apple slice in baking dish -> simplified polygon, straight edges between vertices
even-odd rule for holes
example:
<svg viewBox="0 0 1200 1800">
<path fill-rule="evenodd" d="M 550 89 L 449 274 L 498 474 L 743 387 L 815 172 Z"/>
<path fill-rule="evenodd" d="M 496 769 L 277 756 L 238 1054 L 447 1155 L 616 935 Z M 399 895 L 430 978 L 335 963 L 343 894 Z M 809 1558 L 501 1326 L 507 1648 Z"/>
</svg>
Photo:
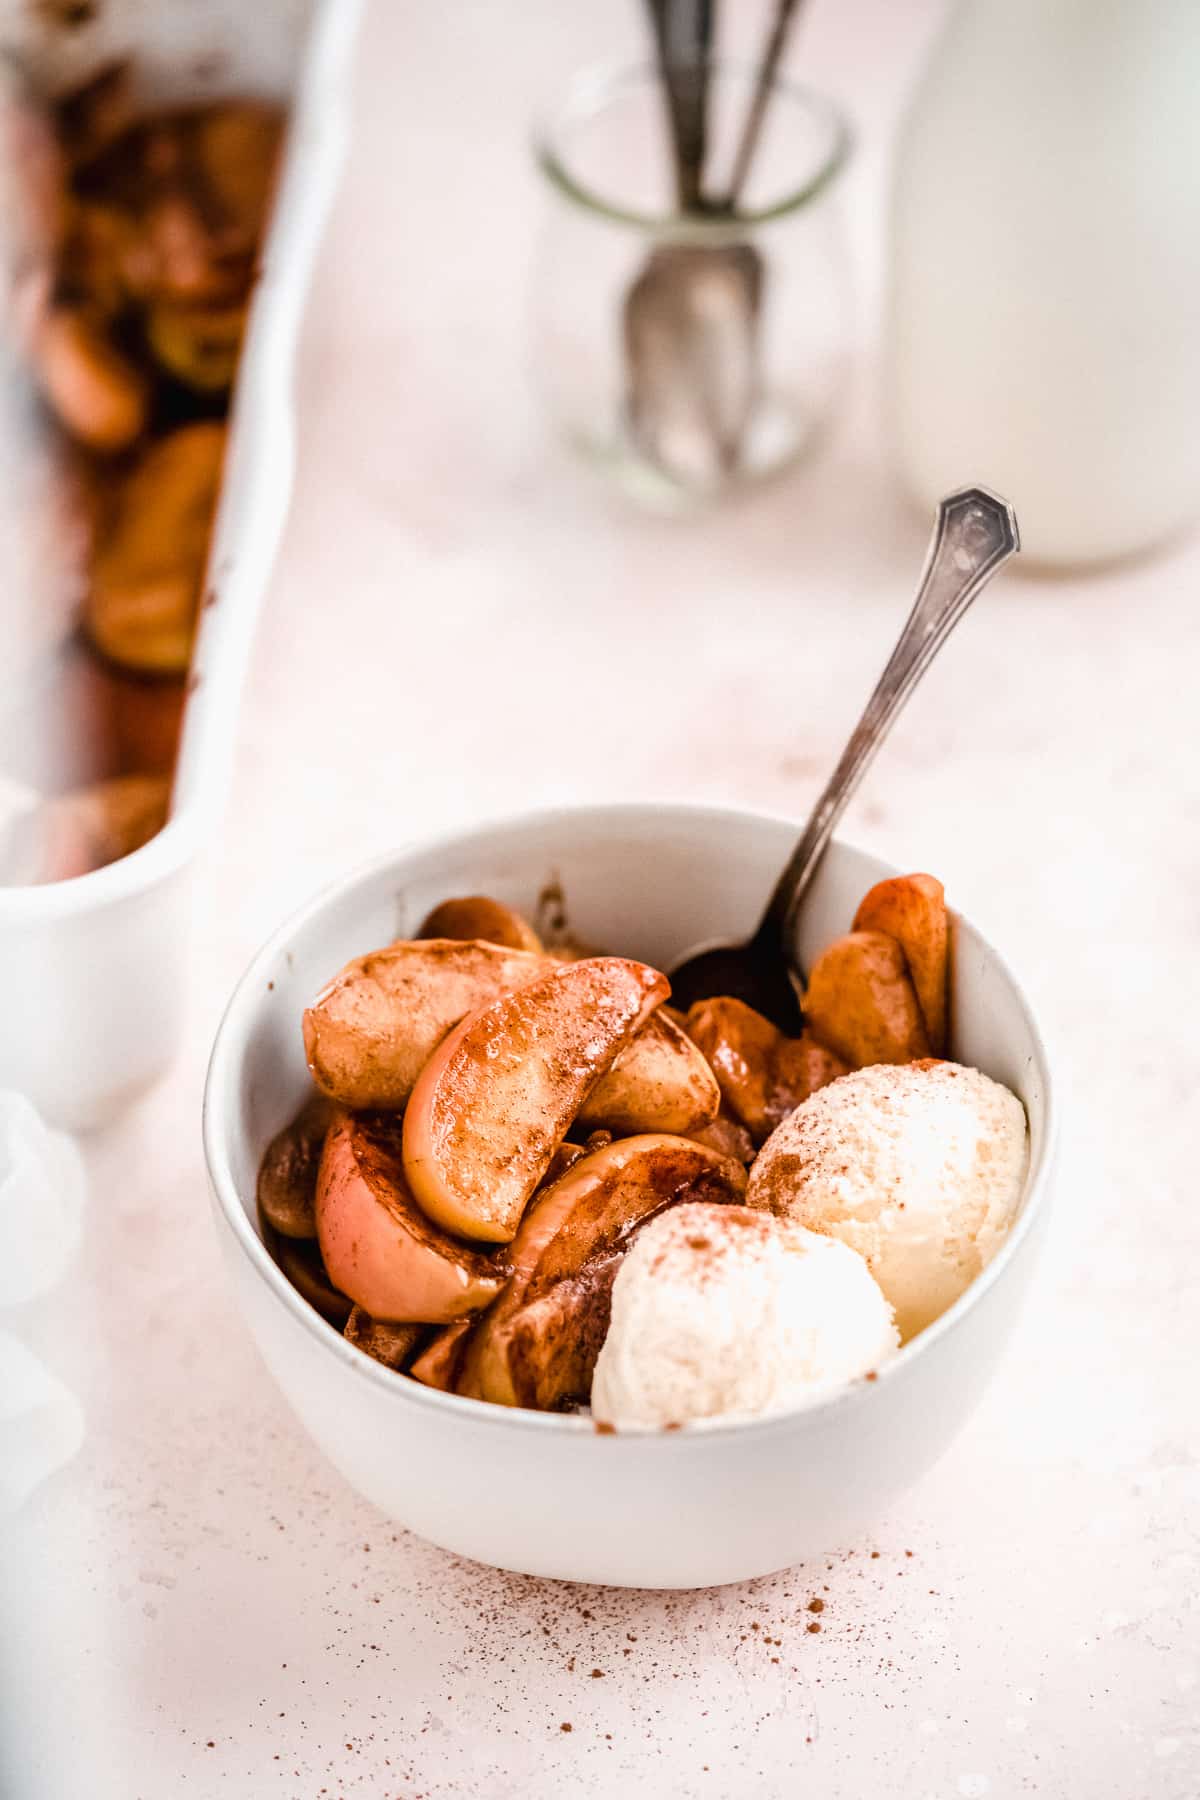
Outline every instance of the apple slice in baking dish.
<svg viewBox="0 0 1200 1800">
<path fill-rule="evenodd" d="M 427 1062 L 414 1087 L 405 1116 L 403 1142 L 405 1172 L 415 1200 L 436 1224 L 463 1237 L 502 1244 L 512 1240 L 527 1204 L 587 1096 L 670 989 L 665 976 L 643 964 L 622 958 L 596 958 L 569 964 L 473 1013 L 452 1030 Z"/>
<path fill-rule="evenodd" d="M 411 1197 L 403 1170 L 399 1121 L 389 1115 L 339 1115 L 328 1133 L 317 1181 L 316 1224 L 321 1254 L 331 1282 L 374 1319 L 393 1322 L 446 1323 L 486 1305 L 502 1288 L 508 1271 L 501 1261 L 469 1244 L 458 1242 L 434 1226 Z"/>
<path fill-rule="evenodd" d="M 589 1313 L 594 1301 L 604 1307 L 607 1291 L 598 1279 L 602 1266 L 619 1257 L 631 1232 L 648 1218 L 685 1198 L 741 1202 L 747 1186 L 743 1165 L 684 1138 L 666 1134 L 648 1134 L 616 1141 L 581 1158 L 532 1202 L 509 1249 L 511 1272 L 506 1288 L 480 1320 L 467 1345 L 457 1391 L 503 1404 L 550 1405 L 568 1394 L 559 1385 L 580 1360 L 562 1358 L 563 1319 L 582 1317 L 583 1308 L 574 1302 L 543 1308 L 523 1335 L 520 1368 L 512 1365 L 513 1327 L 518 1314 L 556 1290 L 575 1287 L 585 1276 Z M 555 1369 L 539 1371 L 537 1345 L 544 1323 L 548 1357 L 553 1340 Z M 590 1337 L 580 1352 L 585 1364 L 600 1349 Z"/>
</svg>

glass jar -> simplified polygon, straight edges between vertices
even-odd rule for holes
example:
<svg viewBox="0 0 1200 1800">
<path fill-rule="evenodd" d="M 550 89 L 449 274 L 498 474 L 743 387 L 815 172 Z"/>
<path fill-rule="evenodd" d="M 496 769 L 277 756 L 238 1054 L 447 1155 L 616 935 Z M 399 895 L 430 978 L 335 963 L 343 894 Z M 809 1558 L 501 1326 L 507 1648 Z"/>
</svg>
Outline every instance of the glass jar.
<svg viewBox="0 0 1200 1800">
<path fill-rule="evenodd" d="M 720 211 L 755 85 L 753 69 L 715 63 L 710 72 L 704 190 L 710 211 L 686 214 L 676 206 L 662 80 L 653 65 L 581 74 L 536 140 L 537 161 L 547 183 L 547 210 L 535 272 L 532 317 L 534 368 L 549 408 L 569 443 L 631 493 L 664 508 L 684 508 L 775 474 L 810 449 L 830 415 L 846 365 L 849 280 L 837 192 L 851 140 L 839 109 L 819 94 L 781 81 L 774 85 L 747 185 L 734 211 Z"/>
</svg>

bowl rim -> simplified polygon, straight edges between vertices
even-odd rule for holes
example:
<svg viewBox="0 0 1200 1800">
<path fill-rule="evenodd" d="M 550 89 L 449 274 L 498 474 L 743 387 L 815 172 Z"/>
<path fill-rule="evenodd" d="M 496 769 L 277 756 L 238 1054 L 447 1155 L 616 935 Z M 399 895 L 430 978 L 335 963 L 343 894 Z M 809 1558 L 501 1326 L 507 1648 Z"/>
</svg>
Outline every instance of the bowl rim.
<svg viewBox="0 0 1200 1800">
<path fill-rule="evenodd" d="M 1013 991 L 1027 1026 L 1043 1093 L 1043 1129 L 1031 1155 L 1020 1211 L 998 1252 L 948 1310 L 881 1365 L 873 1380 L 864 1379 L 795 1409 L 758 1418 L 721 1417 L 692 1423 L 676 1432 L 644 1427 L 601 1433 L 589 1417 L 502 1406 L 424 1386 L 364 1355 L 305 1301 L 267 1251 L 238 1192 L 229 1157 L 229 1135 L 224 1125 L 235 1067 L 265 987 L 263 974 L 293 937 L 334 902 L 404 860 L 459 849 L 474 839 L 588 819 L 647 824 L 667 813 L 727 830 L 764 825 L 798 831 L 801 826 L 788 815 L 738 807 L 669 801 L 564 805 L 511 813 L 435 835 L 416 837 L 364 862 L 320 888 L 273 931 L 248 963 L 222 1012 L 207 1067 L 202 1106 L 202 1139 L 214 1211 L 257 1275 L 292 1318 L 356 1378 L 375 1384 L 402 1406 L 424 1407 L 458 1422 L 506 1432 L 552 1433 L 559 1438 L 589 1439 L 606 1445 L 655 1444 L 663 1455 L 672 1447 L 705 1444 L 714 1437 L 763 1437 L 809 1428 L 880 1393 L 950 1336 L 1011 1267 L 1046 1209 L 1058 1144 L 1058 1113 L 1050 1055 L 1028 999 L 1004 957 L 965 917 L 950 909 L 955 921 L 973 932 Z M 903 872 L 845 839 L 833 839 L 840 848 L 868 857 L 894 874 Z"/>
</svg>

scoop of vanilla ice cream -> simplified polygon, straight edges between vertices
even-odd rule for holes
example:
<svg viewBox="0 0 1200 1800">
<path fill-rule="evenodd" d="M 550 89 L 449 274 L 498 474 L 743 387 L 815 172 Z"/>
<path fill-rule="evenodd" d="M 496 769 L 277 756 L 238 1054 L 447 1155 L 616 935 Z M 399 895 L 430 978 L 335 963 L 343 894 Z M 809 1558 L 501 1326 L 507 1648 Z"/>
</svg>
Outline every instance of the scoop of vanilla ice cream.
<svg viewBox="0 0 1200 1800">
<path fill-rule="evenodd" d="M 905 1065 L 873 1065 L 843 1077 L 809 1097 L 771 1134 L 752 1168 L 746 1202 L 836 1238 L 861 1254 L 893 1308 L 902 1337 L 906 1340 L 945 1312 L 986 1265 L 1005 1236 L 1020 1200 L 1029 1163 L 1025 1111 L 1014 1093 L 972 1067 L 928 1060 Z"/>
<path fill-rule="evenodd" d="M 899 1341 L 890 1308 L 860 1257 L 833 1239 L 743 1206 L 688 1202 L 668 1210 L 638 1233 L 615 1278 L 610 1327 L 599 1355 L 592 1388 L 593 1417 L 618 1428 L 663 1427 L 714 1417 L 748 1417 L 794 1409 L 872 1371 L 896 1351 Z"/>
</svg>

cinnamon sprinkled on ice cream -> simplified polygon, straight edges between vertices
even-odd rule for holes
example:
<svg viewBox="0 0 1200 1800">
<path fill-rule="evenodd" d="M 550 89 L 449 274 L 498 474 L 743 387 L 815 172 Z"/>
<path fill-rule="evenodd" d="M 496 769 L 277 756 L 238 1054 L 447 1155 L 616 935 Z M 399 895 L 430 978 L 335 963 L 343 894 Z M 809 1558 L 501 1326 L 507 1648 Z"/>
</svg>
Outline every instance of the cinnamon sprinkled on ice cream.
<svg viewBox="0 0 1200 1800">
<path fill-rule="evenodd" d="M 977 1070 L 948 1062 L 925 1060 L 906 1065 L 876 1065 L 851 1073 L 812 1095 L 773 1132 L 752 1168 L 747 1203 L 831 1236 L 861 1253 L 893 1307 L 902 1337 L 908 1339 L 943 1313 L 988 1263 L 1006 1234 L 1020 1200 L 1029 1161 L 1025 1111 L 1015 1095 Z"/>
<path fill-rule="evenodd" d="M 843 1245 L 786 1220 L 735 1206 L 693 1202 L 671 1208 L 638 1233 L 618 1272 L 613 1290 L 611 1324 L 597 1364 L 592 1392 L 593 1415 L 602 1425 L 660 1428 L 717 1416 L 743 1418 L 792 1409 L 841 1388 L 888 1358 L 899 1345 L 891 1311 L 860 1257 Z"/>
</svg>

